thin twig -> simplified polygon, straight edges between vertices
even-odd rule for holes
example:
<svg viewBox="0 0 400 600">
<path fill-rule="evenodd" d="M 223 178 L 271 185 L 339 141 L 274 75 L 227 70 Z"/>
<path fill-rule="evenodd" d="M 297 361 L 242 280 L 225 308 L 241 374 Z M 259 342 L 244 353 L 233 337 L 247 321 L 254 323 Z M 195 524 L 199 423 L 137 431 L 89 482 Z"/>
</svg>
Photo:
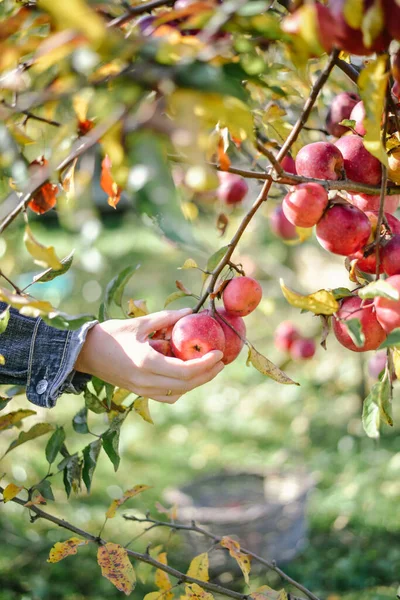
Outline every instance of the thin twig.
<svg viewBox="0 0 400 600">
<path fill-rule="evenodd" d="M 354 66 L 348 63 L 343 60 L 338 58 L 336 64 L 337 67 L 339 68 L 357 85 L 358 81 L 359 73 L 358 69 Z"/>
<path fill-rule="evenodd" d="M 150 12 L 155 9 L 164 6 L 169 6 L 174 3 L 175 0 L 151 0 L 151 1 L 134 6 L 128 11 L 122 15 L 113 19 L 106 24 L 108 28 L 121 26 L 127 23 L 133 19 L 137 16 Z"/>
<path fill-rule="evenodd" d="M 384 208 L 387 185 L 387 177 L 388 175 L 386 165 L 381 164 L 382 178 L 380 196 L 380 200 L 377 225 L 376 227 L 375 242 L 376 274 L 376 279 L 379 279 L 380 275 L 379 273 L 380 269 L 380 251 L 381 231 L 381 227 L 384 217 Z M 389 87 L 387 87 L 385 99 L 384 118 L 381 140 L 382 146 L 386 151 L 386 139 L 388 122 L 389 104 L 389 96 L 391 92 Z M 387 61 L 387 69 L 389 66 L 389 58 Z"/>
<path fill-rule="evenodd" d="M 0 270 L 0 277 L 3 277 L 14 289 L 17 294 L 21 295 L 23 292 L 18 286 L 5 275 L 1 269 Z"/>
</svg>

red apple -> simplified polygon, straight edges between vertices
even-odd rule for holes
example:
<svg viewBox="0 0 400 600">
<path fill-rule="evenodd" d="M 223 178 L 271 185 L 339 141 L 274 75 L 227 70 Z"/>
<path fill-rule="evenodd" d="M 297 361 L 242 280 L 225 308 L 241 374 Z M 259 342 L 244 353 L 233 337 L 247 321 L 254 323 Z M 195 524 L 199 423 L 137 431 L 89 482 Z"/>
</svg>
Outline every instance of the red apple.
<svg viewBox="0 0 400 600">
<path fill-rule="evenodd" d="M 297 233 L 296 228 L 286 217 L 283 211 L 282 206 L 277 206 L 271 214 L 270 217 L 270 225 L 271 229 L 275 235 L 285 240 L 292 240 L 298 237 Z"/>
<path fill-rule="evenodd" d="M 315 142 L 302 147 L 297 155 L 295 162 L 297 173 L 302 176 L 320 179 L 338 180 L 343 178 L 344 173 L 343 168 L 344 163 L 342 155 L 340 151 L 335 145 L 328 142 Z"/>
<path fill-rule="evenodd" d="M 400 274 L 400 235 L 395 235 L 385 244 L 384 244 L 381 250 L 381 256 L 382 266 L 385 273 L 389 276 L 396 275 Z"/>
<path fill-rule="evenodd" d="M 325 189 L 319 183 L 304 183 L 297 186 L 285 196 L 282 206 L 284 214 L 293 225 L 300 227 L 309 228 L 314 226 L 321 218 L 328 204 L 328 195 Z"/>
<path fill-rule="evenodd" d="M 280 323 L 275 331 L 274 338 L 274 343 L 277 349 L 284 352 L 288 352 L 295 340 L 300 339 L 300 334 L 298 330 L 294 324 L 288 321 L 284 321 Z"/>
<path fill-rule="evenodd" d="M 326 129 L 332 136 L 339 137 L 350 130 L 348 128 L 339 124 L 342 120 L 351 118 L 350 115 L 353 109 L 360 101 L 360 97 L 355 92 L 342 92 L 333 98 L 331 105 L 326 118 Z"/>
<path fill-rule="evenodd" d="M 362 271 L 369 274 L 376 274 L 376 255 L 374 250 L 366 257 L 364 257 L 364 248 L 348 257 L 351 260 L 357 259 L 357 267 Z M 395 217 L 388 213 L 384 214 L 390 228 L 390 233 L 387 229 L 386 225 L 382 222 L 381 231 L 381 237 L 386 237 L 389 233 L 394 235 L 400 233 L 400 221 Z M 376 230 L 378 219 L 378 212 L 365 212 L 371 224 L 371 234 L 368 243 L 374 242 L 376 235 Z M 382 265 L 382 250 L 385 240 L 382 239 L 380 249 L 380 262 L 379 273 L 383 273 L 384 269 Z"/>
<path fill-rule="evenodd" d="M 366 113 L 363 101 L 360 101 L 354 106 L 351 112 L 349 119 L 355 121 L 355 125 L 354 129 L 359 135 L 364 136 L 366 132 L 364 125 L 364 120 L 366 116 Z"/>
<path fill-rule="evenodd" d="M 400 83 L 400 50 L 397 50 L 396 53 L 392 54 L 391 57 L 391 71 L 394 79 L 399 85 Z"/>
<path fill-rule="evenodd" d="M 163 340 L 171 340 L 172 335 L 173 325 L 172 325 L 155 332 L 154 333 L 151 339 L 156 340 L 158 339 Z"/>
<path fill-rule="evenodd" d="M 332 253 L 347 256 L 351 255 L 363 248 L 367 242 L 371 233 L 371 225 L 367 215 L 351 204 L 334 204 L 329 207 L 317 225 L 316 230 L 317 239 L 324 248 Z"/>
<path fill-rule="evenodd" d="M 395 40 L 400 41 L 400 7 L 396 0 L 383 0 L 383 4 L 385 23 L 385 27 L 387 31 Z"/>
<path fill-rule="evenodd" d="M 393 329 L 400 327 L 400 301 L 378 297 L 374 299 L 377 318 L 380 324 L 386 333 L 390 333 Z M 400 292 L 400 275 L 394 275 L 385 280 L 389 285 Z"/>
<path fill-rule="evenodd" d="M 239 316 L 235 316 L 229 313 L 224 309 L 217 309 L 214 317 L 223 330 L 225 338 L 225 349 L 222 361 L 225 364 L 229 364 L 235 360 L 243 347 L 246 336 L 246 327 L 243 318 Z M 205 310 L 202 314 L 211 314 L 209 310 Z M 230 324 L 233 328 L 233 329 L 222 320 L 222 318 Z"/>
<path fill-rule="evenodd" d="M 295 161 L 290 154 L 288 154 L 282 159 L 281 163 L 280 163 L 285 172 L 292 174 L 297 175 Z"/>
<path fill-rule="evenodd" d="M 225 338 L 224 333 L 221 327 L 215 320 L 203 312 L 199 314 L 190 314 L 180 319 L 174 326 L 172 333 L 171 343 L 173 352 L 176 357 L 186 361 L 191 359 L 198 358 L 214 350 L 225 351 Z"/>
<path fill-rule="evenodd" d="M 392 153 L 388 155 L 388 166 L 389 164 L 388 173 L 388 177 L 394 182 L 399 185 L 400 183 L 400 149 L 395 149 Z"/>
<path fill-rule="evenodd" d="M 365 273 L 372 274 L 376 274 L 376 258 L 375 249 L 373 249 L 372 252 L 365 257 L 362 250 L 348 257 L 351 260 L 357 260 L 356 264 L 357 268 Z M 379 273 L 384 273 L 381 261 L 379 267 Z"/>
<path fill-rule="evenodd" d="M 395 100 L 395 102 L 399 102 L 400 98 L 400 83 L 397 81 L 395 81 L 391 89 L 391 93 Z"/>
<path fill-rule="evenodd" d="M 385 212 L 384 214 L 390 228 L 390 233 L 394 235 L 395 234 L 400 234 L 400 221 L 393 215 Z M 372 230 L 372 238 L 369 240 L 371 241 L 375 238 L 377 222 L 378 222 L 378 215 L 379 217 L 378 211 L 368 211 L 364 214 L 366 214 L 371 224 Z M 387 229 L 383 222 L 381 231 L 381 235 L 386 233 Z"/>
<path fill-rule="evenodd" d="M 151 338 L 150 340 L 149 338 L 149 343 L 152 348 L 158 352 L 166 356 L 174 356 L 171 345 L 170 341 L 166 339 L 157 339 Z"/>
<path fill-rule="evenodd" d="M 304 38 L 303 33 L 305 26 L 308 31 L 307 41 L 308 51 L 313 58 L 319 55 L 321 48 L 329 54 L 333 48 L 335 39 L 334 30 L 335 25 L 332 16 L 328 7 L 318 2 L 313 2 L 299 8 L 285 18 L 282 23 L 282 29 L 287 33 L 300 36 Z M 312 36 L 316 43 L 310 45 L 310 27 L 312 31 Z"/>
<path fill-rule="evenodd" d="M 220 180 L 220 184 L 217 191 L 217 197 L 228 205 L 233 205 L 241 203 L 248 191 L 248 185 L 244 178 L 238 175 L 227 172 L 218 172 L 218 176 Z"/>
<path fill-rule="evenodd" d="M 292 359 L 297 360 L 311 359 L 315 354 L 316 348 L 314 340 L 310 339 L 302 338 L 294 340 L 290 348 L 290 355 Z"/>
<path fill-rule="evenodd" d="M 225 309 L 229 313 L 236 316 L 246 316 L 255 310 L 262 298 L 262 289 L 258 281 L 250 277 L 241 276 L 231 279 L 223 291 L 222 297 Z"/>
<path fill-rule="evenodd" d="M 387 336 L 382 328 L 377 319 L 374 304 L 371 300 L 362 301 L 358 296 L 352 296 L 344 299 L 333 320 L 333 332 L 340 343 L 347 348 L 355 352 L 362 352 L 377 349 Z M 341 322 L 352 319 L 358 319 L 361 324 L 361 329 L 365 337 L 365 341 L 362 347 L 357 347 L 352 340 L 345 325 Z"/>
<path fill-rule="evenodd" d="M 336 141 L 335 145 L 339 148 L 344 159 L 344 168 L 348 179 L 358 182 L 367 184 L 376 185 L 380 184 L 382 175 L 382 169 L 380 161 L 369 153 L 363 145 L 363 139 L 357 135 L 351 135 L 345 136 Z"/>
<path fill-rule="evenodd" d="M 368 362 L 368 371 L 371 377 L 378 380 L 380 374 L 386 368 L 387 355 L 385 350 L 375 352 L 375 355 L 370 358 Z"/>
<path fill-rule="evenodd" d="M 359 194 L 349 194 L 349 202 L 361 210 L 365 212 L 370 211 L 379 211 L 380 199 L 380 195 L 370 195 L 361 193 Z M 398 207 L 400 202 L 400 195 L 386 195 L 384 202 L 384 209 L 386 213 L 394 213 Z"/>
</svg>

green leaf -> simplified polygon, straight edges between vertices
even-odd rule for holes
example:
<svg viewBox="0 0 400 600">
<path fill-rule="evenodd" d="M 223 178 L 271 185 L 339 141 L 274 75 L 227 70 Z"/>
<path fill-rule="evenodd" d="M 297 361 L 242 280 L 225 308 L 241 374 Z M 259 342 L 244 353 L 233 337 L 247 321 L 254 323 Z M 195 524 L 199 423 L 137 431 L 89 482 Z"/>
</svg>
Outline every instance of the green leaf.
<svg viewBox="0 0 400 600">
<path fill-rule="evenodd" d="M 382 420 L 389 426 L 393 426 L 392 410 L 391 399 L 391 388 L 389 378 L 388 376 L 384 377 L 381 382 L 381 386 L 379 394 L 379 401 L 380 415 Z"/>
<path fill-rule="evenodd" d="M 52 490 L 50 482 L 47 478 L 40 483 L 36 485 L 31 488 L 40 492 L 40 493 L 45 499 L 53 501 L 55 500 Z"/>
<path fill-rule="evenodd" d="M 111 305 L 113 302 L 120 307 L 122 306 L 122 297 L 126 286 L 130 279 L 140 266 L 139 264 L 135 266 L 129 266 L 125 268 L 109 282 L 105 291 L 104 304 L 104 308 L 103 310 L 105 319 L 109 318 L 109 312 Z"/>
<path fill-rule="evenodd" d="M 0 411 L 4 409 L 8 404 L 11 400 L 13 398 L 9 398 L 1 396 L 0 397 Z"/>
<path fill-rule="evenodd" d="M 400 347 L 400 328 L 397 328 L 392 331 L 387 337 L 384 341 L 379 348 L 380 349 L 384 349 L 390 347 Z"/>
<path fill-rule="evenodd" d="M 5 310 L 0 313 L 0 334 L 5 332 L 6 331 L 10 316 L 10 308 L 8 305 Z"/>
<path fill-rule="evenodd" d="M 346 127 L 347 127 L 354 130 L 356 126 L 356 122 L 357 121 L 348 119 L 344 119 L 338 124 Z"/>
<path fill-rule="evenodd" d="M 342 323 L 346 328 L 349 335 L 351 339 L 356 346 L 360 348 L 364 345 L 365 341 L 365 336 L 363 332 L 360 320 L 356 318 L 351 319 L 347 319 L 342 321 Z"/>
<path fill-rule="evenodd" d="M 76 432 L 81 434 L 85 434 L 89 433 L 89 431 L 87 421 L 87 415 L 88 411 L 86 407 L 84 407 L 77 413 L 76 414 L 73 418 L 72 425 L 73 423 L 73 428 Z"/>
<path fill-rule="evenodd" d="M 70 268 L 72 264 L 75 250 L 71 250 L 73 251 L 67 256 L 60 261 L 61 262 L 62 268 L 58 270 L 53 270 L 55 269 L 50 268 L 41 273 L 37 275 L 33 278 L 33 283 L 43 283 L 51 281 L 57 277 L 66 273 Z"/>
<path fill-rule="evenodd" d="M 46 446 L 45 452 L 47 461 L 51 464 L 54 462 L 65 440 L 65 432 L 63 427 L 57 427 L 56 429 L 50 438 Z"/>
<path fill-rule="evenodd" d="M 398 301 L 400 298 L 399 291 L 391 286 L 387 281 L 380 279 L 370 283 L 358 291 L 358 294 L 361 299 L 368 299 L 378 297 L 382 297 L 387 299 L 394 300 Z"/>
<path fill-rule="evenodd" d="M 237 12 L 238 15 L 248 17 L 261 14 L 267 11 L 269 4 L 264 0 L 254 0 L 251 2 L 249 2 L 239 8 Z"/>
<path fill-rule="evenodd" d="M 106 398 L 108 410 L 110 410 L 111 409 L 112 401 L 115 389 L 115 386 L 111 384 L 107 383 L 105 383 Z"/>
<path fill-rule="evenodd" d="M 165 308 L 171 303 L 179 299 L 184 297 L 188 297 L 192 296 L 192 294 L 188 294 L 182 291 L 176 291 L 169 295 L 166 299 L 164 303 L 164 308 Z"/>
<path fill-rule="evenodd" d="M 106 453 L 113 465 L 115 471 L 117 471 L 120 463 L 119 448 L 120 429 L 123 421 L 126 415 L 121 415 L 116 417 L 115 417 L 111 424 L 109 429 L 102 435 L 103 443 L 103 447 Z"/>
<path fill-rule="evenodd" d="M 54 430 L 54 426 L 49 423 L 38 423 L 33 426 L 29 431 L 20 433 L 17 439 L 12 442 L 7 450 L 5 454 L 6 454 L 17 447 L 29 441 L 46 434 Z"/>
<path fill-rule="evenodd" d="M 191 62 L 183 62 L 175 66 L 175 81 L 180 88 L 189 88 L 206 92 L 212 92 L 226 96 L 232 96 L 246 103 L 248 100 L 248 94 L 242 82 L 231 77 L 221 68 L 212 66 L 204 62 L 196 61 Z"/>
<path fill-rule="evenodd" d="M 103 439 L 98 439 L 93 442 L 84 448 L 83 453 L 83 466 L 82 477 L 86 487 L 88 493 L 90 493 L 91 485 L 93 476 L 97 463 L 98 458 L 102 447 Z"/>
<path fill-rule="evenodd" d="M 100 379 L 96 377 L 92 377 L 91 382 L 97 395 L 99 395 L 104 387 L 105 383 L 105 382 Z"/>
<path fill-rule="evenodd" d="M 41 315 L 43 320 L 49 325 L 55 328 L 62 330 L 69 330 L 73 331 L 78 329 L 82 327 L 85 323 L 96 320 L 95 316 L 88 314 L 74 315 L 70 315 L 57 311 L 53 311 L 46 315 L 46 314 Z"/>
<path fill-rule="evenodd" d="M 337 300 L 347 297 L 349 297 L 353 296 L 353 293 L 348 289 L 343 287 L 339 287 L 332 290 L 331 290 L 334 297 Z"/>
<path fill-rule="evenodd" d="M 82 462 L 77 453 L 67 458 L 69 458 L 63 470 L 63 481 L 67 497 L 69 497 L 71 492 L 77 493 L 80 489 L 81 485 L 82 467 Z"/>
<path fill-rule="evenodd" d="M 85 405 L 87 409 L 97 414 L 101 414 L 107 412 L 106 408 L 102 402 L 97 396 L 93 394 L 86 388 L 84 392 Z"/>
<path fill-rule="evenodd" d="M 378 438 L 381 420 L 383 420 L 388 425 L 393 426 L 393 420 L 391 414 L 390 391 L 390 383 L 387 375 L 383 380 L 376 383 L 372 388 L 370 393 L 364 401 L 362 420 L 364 429 L 367 435 L 372 438 Z"/>
<path fill-rule="evenodd" d="M 227 250 L 228 250 L 229 246 L 224 246 L 221 248 L 209 257 L 205 270 L 208 272 L 212 272 L 215 268 L 220 262 L 221 260 L 225 255 Z M 208 275 L 209 274 L 205 273 L 203 275 L 203 280 L 207 279 Z"/>
</svg>

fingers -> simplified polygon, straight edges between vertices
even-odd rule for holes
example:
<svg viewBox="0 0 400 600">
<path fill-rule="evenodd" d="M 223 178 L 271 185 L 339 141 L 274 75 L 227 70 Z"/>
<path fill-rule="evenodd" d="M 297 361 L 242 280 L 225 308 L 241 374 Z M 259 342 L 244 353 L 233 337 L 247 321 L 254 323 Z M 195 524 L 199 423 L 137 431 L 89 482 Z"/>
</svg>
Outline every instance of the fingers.
<svg viewBox="0 0 400 600">
<path fill-rule="evenodd" d="M 169 396 L 165 395 L 156 395 L 149 397 L 152 399 L 159 402 L 164 403 L 173 404 L 182 396 L 180 395 L 173 395 Z"/>
<path fill-rule="evenodd" d="M 153 376 L 151 379 L 151 384 L 147 386 L 142 384 L 141 389 L 141 393 L 146 396 L 149 397 L 168 395 L 167 391 L 171 392 L 169 395 L 181 395 L 212 380 L 217 375 L 222 371 L 224 367 L 223 363 L 218 362 L 214 367 L 189 380 L 183 380 L 173 379 L 162 376 Z"/>
<path fill-rule="evenodd" d="M 216 350 L 209 353 L 200 358 L 187 361 L 183 361 L 179 359 L 165 356 L 150 348 L 152 352 L 147 354 L 148 362 L 148 367 L 154 375 L 162 375 L 174 379 L 189 381 L 208 371 L 221 361 L 223 354 L 221 351 Z"/>
<path fill-rule="evenodd" d="M 139 335 L 147 336 L 149 334 L 155 331 L 169 326 L 174 324 L 183 317 L 192 313 L 192 309 L 188 308 L 186 308 L 179 310 L 166 310 L 150 314 L 140 318 L 140 324 L 138 330 Z"/>
</svg>

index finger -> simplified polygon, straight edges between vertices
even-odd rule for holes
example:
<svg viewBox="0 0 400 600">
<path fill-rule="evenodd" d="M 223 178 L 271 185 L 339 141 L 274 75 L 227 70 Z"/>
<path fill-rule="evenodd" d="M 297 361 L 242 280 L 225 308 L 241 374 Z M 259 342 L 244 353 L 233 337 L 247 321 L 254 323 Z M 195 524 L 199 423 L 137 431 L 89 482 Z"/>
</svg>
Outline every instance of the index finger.
<svg viewBox="0 0 400 600">
<path fill-rule="evenodd" d="M 153 374 L 161 375 L 180 380 L 188 380 L 201 374 L 213 368 L 216 364 L 220 362 L 223 356 L 222 352 L 218 350 L 210 352 L 199 358 L 193 359 L 186 361 L 173 357 L 167 357 L 159 353 L 154 350 L 154 356 L 151 352 L 151 359 L 149 364 L 149 368 Z"/>
</svg>

